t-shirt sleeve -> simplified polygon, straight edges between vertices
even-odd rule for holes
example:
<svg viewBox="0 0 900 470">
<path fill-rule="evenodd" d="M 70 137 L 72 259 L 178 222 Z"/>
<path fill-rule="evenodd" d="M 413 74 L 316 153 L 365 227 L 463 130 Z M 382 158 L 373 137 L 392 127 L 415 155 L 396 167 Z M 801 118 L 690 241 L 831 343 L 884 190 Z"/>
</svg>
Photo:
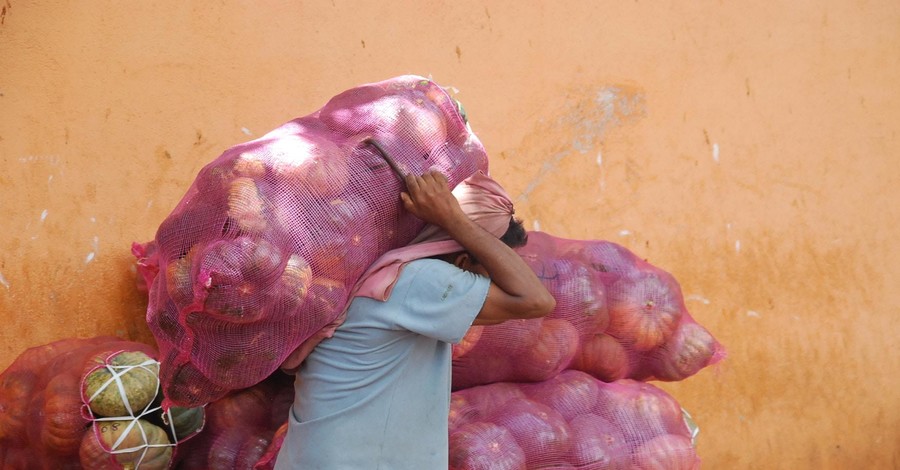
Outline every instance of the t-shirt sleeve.
<svg viewBox="0 0 900 470">
<path fill-rule="evenodd" d="M 396 294 L 403 296 L 400 300 L 402 307 L 395 321 L 399 327 L 449 343 L 456 343 L 461 340 L 482 308 L 486 299 L 490 282 L 488 278 L 461 269 L 444 261 L 428 259 L 411 262 L 404 268 L 392 295 Z"/>
</svg>

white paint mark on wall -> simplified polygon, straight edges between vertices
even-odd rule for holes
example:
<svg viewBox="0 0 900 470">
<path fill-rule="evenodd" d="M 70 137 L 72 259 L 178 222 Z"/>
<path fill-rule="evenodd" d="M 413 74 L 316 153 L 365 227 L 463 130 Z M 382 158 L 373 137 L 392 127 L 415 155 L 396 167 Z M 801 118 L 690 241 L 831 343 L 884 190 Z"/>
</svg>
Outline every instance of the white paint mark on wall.
<svg viewBox="0 0 900 470">
<path fill-rule="evenodd" d="M 152 199 L 148 201 L 147 205 L 147 209 L 151 208 L 152 204 L 153 206 L 153 201 Z"/>
<path fill-rule="evenodd" d="M 710 304 L 710 303 L 709 299 L 697 294 L 692 294 L 685 297 L 686 302 L 687 301 L 697 301 L 702 303 L 706 305 Z"/>
<path fill-rule="evenodd" d="M 46 219 L 48 215 L 48 210 L 46 209 L 44 209 L 41 214 L 40 219 L 41 222 L 43 223 Z"/>
<path fill-rule="evenodd" d="M 47 162 L 54 165 L 58 164 L 60 159 L 58 155 L 27 155 L 18 158 L 19 162 L 24 163 L 43 162 Z"/>
<path fill-rule="evenodd" d="M 533 222 L 533 226 L 535 231 L 540 231 L 540 224 L 538 220 L 534 220 Z"/>
<path fill-rule="evenodd" d="M 620 236 L 627 236 L 631 235 L 631 233 L 630 231 L 626 229 L 627 230 L 621 230 L 619 233 Z"/>
<path fill-rule="evenodd" d="M 10 284 L 9 283 L 4 277 L 1 272 L 0 274 L 0 285 L 4 286 L 7 290 L 10 288 Z"/>
<path fill-rule="evenodd" d="M 718 163 L 719 161 L 719 156 L 720 152 L 718 143 L 713 143 L 712 150 L 712 154 L 714 162 Z"/>
<path fill-rule="evenodd" d="M 757 312 L 752 310 L 750 310 L 745 314 L 749 317 L 758 318 L 762 316 Z"/>
<path fill-rule="evenodd" d="M 85 260 L 85 264 L 92 262 L 96 257 L 96 256 L 99 251 L 99 237 L 95 235 L 92 239 L 91 244 L 93 250 L 87 254 Z"/>
<path fill-rule="evenodd" d="M 242 127 L 241 130 L 243 133 L 251 137 L 252 133 L 248 128 L 244 127 Z"/>
<path fill-rule="evenodd" d="M 565 158 L 571 155 L 573 150 L 581 154 L 592 153 L 602 137 L 610 127 L 644 115 L 644 98 L 642 94 L 616 86 L 598 89 L 592 101 L 572 103 L 554 125 L 558 128 L 574 128 L 576 135 L 570 149 L 563 150 L 547 157 L 539 172 L 528 184 L 522 194 L 515 198 L 516 203 L 527 200 L 529 196 L 545 179 L 554 173 L 558 164 Z M 598 155 L 598 164 L 600 164 L 602 156 Z"/>
<path fill-rule="evenodd" d="M 601 168 L 599 187 L 601 191 L 605 190 L 606 185 L 605 182 L 605 176 Z M 597 165 L 602 168 L 603 161 L 603 157 L 602 152 L 598 151 L 596 161 Z"/>
<path fill-rule="evenodd" d="M 741 244 L 740 240 L 736 240 L 735 243 L 735 250 L 736 252 L 740 252 L 741 248 Z"/>
<path fill-rule="evenodd" d="M 48 184 L 50 184 L 52 182 L 54 175 L 49 175 L 48 180 Z"/>
</svg>

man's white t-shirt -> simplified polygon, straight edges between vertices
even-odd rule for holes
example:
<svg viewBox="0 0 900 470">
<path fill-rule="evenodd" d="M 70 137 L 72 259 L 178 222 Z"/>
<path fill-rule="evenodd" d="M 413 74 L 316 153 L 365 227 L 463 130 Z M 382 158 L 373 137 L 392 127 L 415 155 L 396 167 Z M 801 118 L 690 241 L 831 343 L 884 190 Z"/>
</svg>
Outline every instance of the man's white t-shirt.
<svg viewBox="0 0 900 470">
<path fill-rule="evenodd" d="M 289 429 L 276 462 L 276 469 L 409 469 L 413 470 L 446 469 L 448 465 L 448 415 L 450 392 L 452 344 L 460 341 L 483 306 L 490 283 L 488 279 L 439 260 L 424 259 L 411 262 L 404 267 L 387 301 L 383 302 L 364 297 L 353 298 L 344 322 L 330 339 L 324 340 L 313 350 L 297 373 L 294 402 L 289 418 Z"/>
</svg>

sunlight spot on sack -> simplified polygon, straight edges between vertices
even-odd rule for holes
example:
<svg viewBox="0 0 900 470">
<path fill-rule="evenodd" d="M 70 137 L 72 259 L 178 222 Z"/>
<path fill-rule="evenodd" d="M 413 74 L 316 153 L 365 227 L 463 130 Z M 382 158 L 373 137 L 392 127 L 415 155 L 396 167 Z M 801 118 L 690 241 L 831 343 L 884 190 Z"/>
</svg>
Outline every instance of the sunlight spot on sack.
<svg viewBox="0 0 900 470">
<path fill-rule="evenodd" d="M 748 317 L 752 317 L 757 318 L 761 317 L 761 316 L 758 312 L 751 310 L 750 310 L 746 313 Z"/>
<path fill-rule="evenodd" d="M 626 230 L 621 230 L 619 233 L 619 235 L 624 237 L 625 236 L 630 236 L 631 234 L 631 232 L 629 230 L 625 229 Z"/>
<path fill-rule="evenodd" d="M 713 143 L 712 150 L 713 154 L 712 152 L 714 162 L 718 163 L 719 161 L 719 154 L 720 152 L 718 143 Z"/>
</svg>

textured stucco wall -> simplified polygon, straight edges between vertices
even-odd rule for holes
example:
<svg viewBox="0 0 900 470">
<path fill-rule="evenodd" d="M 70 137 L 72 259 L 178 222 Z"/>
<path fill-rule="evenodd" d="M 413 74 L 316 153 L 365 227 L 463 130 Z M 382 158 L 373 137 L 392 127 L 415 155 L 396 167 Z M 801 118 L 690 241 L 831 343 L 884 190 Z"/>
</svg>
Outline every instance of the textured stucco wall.
<svg viewBox="0 0 900 470">
<path fill-rule="evenodd" d="M 65 337 L 111 334 L 152 342 L 143 320 L 144 302 L 135 290 L 130 242 L 148 240 L 201 168 L 224 149 L 319 107 L 331 96 L 351 86 L 406 73 L 424 74 L 456 89 L 491 156 L 492 174 L 508 187 L 528 225 L 561 237 L 616 240 L 679 279 L 693 315 L 730 349 L 725 363 L 680 383 L 664 384 L 701 425 L 699 452 L 707 468 L 825 469 L 897 468 L 900 461 L 900 357 L 895 345 L 899 330 L 900 218 L 900 4 L 895 1 L 645 2 L 579 1 L 556 2 L 328 1 L 280 2 L 105 2 L 0 0 L 0 341 L 0 367 L 4 368 L 25 348 Z"/>
</svg>

